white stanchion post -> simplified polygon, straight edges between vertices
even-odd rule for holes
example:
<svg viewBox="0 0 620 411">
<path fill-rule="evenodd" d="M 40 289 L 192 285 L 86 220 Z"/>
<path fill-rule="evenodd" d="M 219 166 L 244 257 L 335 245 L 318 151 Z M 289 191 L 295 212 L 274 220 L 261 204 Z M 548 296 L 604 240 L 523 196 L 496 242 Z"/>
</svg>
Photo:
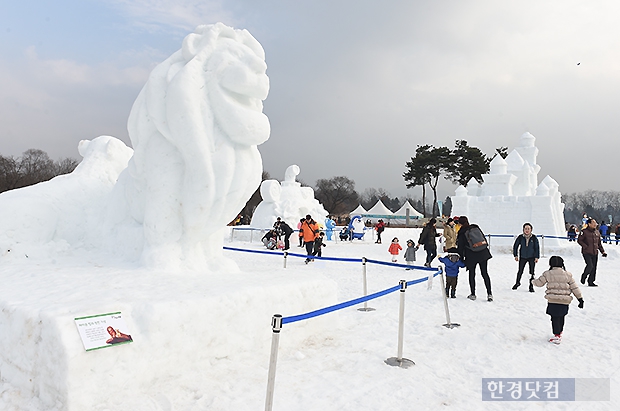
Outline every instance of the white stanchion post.
<svg viewBox="0 0 620 411">
<path fill-rule="evenodd" d="M 235 226 L 231 227 L 231 231 L 230 242 L 232 243 L 234 238 L 234 234 L 235 228 L 233 227 Z"/>
<path fill-rule="evenodd" d="M 265 408 L 265 411 L 271 411 L 273 406 L 273 398 L 275 383 L 275 378 L 280 331 L 282 327 L 282 316 L 279 314 L 275 314 L 272 318 L 272 328 L 273 332 L 272 339 L 271 351 L 268 375 L 268 379 Z"/>
<path fill-rule="evenodd" d="M 446 284 L 444 281 L 444 269 L 441 265 L 439 268 L 440 272 L 441 283 L 442 289 L 442 294 L 443 298 L 446 317 L 446 324 L 443 324 L 444 327 L 451 328 L 459 327 L 461 325 L 457 323 L 452 323 L 450 319 L 448 300 Z"/>
<path fill-rule="evenodd" d="M 366 257 L 362 257 L 363 277 L 363 289 L 364 297 L 368 296 L 367 291 L 367 261 Z M 374 311 L 375 309 L 367 306 L 367 302 L 365 300 L 363 308 L 360 308 L 357 310 L 362 311 Z"/>
<path fill-rule="evenodd" d="M 545 257 L 545 246 L 544 248 L 545 241 L 545 237 L 543 233 L 541 236 L 542 241 L 541 252 L 541 257 Z"/>
<path fill-rule="evenodd" d="M 398 348 L 397 357 L 391 357 L 385 360 L 385 363 L 392 366 L 397 366 L 403 368 L 407 368 L 416 364 L 411 360 L 402 357 L 403 348 L 404 328 L 404 319 L 405 297 L 405 291 L 407 287 L 407 283 L 406 280 L 400 280 L 400 287 L 401 285 L 400 294 L 399 321 L 398 342 Z"/>
<path fill-rule="evenodd" d="M 282 268 L 287 268 L 287 260 L 288 252 L 286 251 L 285 250 L 283 254 L 284 258 L 284 267 Z"/>
<path fill-rule="evenodd" d="M 253 234 L 254 230 L 252 227 L 250 230 L 251 235 L 250 239 L 250 243 L 254 242 L 253 241 Z"/>
<path fill-rule="evenodd" d="M 487 235 L 488 239 L 488 247 L 490 251 L 491 249 L 491 234 L 489 234 Z"/>
</svg>

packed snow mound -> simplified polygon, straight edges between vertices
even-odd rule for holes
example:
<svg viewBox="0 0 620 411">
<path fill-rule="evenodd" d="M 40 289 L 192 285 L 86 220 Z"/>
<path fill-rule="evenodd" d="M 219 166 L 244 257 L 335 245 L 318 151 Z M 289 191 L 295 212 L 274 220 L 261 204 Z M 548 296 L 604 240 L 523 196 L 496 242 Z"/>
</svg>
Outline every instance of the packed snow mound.
<svg viewBox="0 0 620 411">
<path fill-rule="evenodd" d="M 11 212 L 14 221 L 3 222 L 0 243 L 26 242 L 41 244 L 66 241 L 72 246 L 82 245 L 89 249 L 103 250 L 147 266 L 177 270 L 217 271 L 223 269 L 235 269 L 234 263 L 222 257 L 222 230 L 237 214 L 260 184 L 263 162 L 256 146 L 269 139 L 270 127 L 268 119 L 262 112 L 262 101 L 267 97 L 269 85 L 263 48 L 246 30 L 237 30 L 219 23 L 201 26 L 185 38 L 181 48 L 153 70 L 133 106 L 129 116 L 128 129 L 134 152 L 112 136 L 80 143 L 80 152 L 85 158 L 73 174 L 54 179 L 46 183 L 0 196 L 0 207 Z"/>
</svg>

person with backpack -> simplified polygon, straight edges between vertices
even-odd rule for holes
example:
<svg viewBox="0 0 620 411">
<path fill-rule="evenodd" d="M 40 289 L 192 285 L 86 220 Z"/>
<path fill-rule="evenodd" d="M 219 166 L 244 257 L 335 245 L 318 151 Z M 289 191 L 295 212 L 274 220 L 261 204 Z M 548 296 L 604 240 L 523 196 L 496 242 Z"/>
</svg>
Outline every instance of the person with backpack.
<svg viewBox="0 0 620 411">
<path fill-rule="evenodd" d="M 459 221 L 461 227 L 457 236 L 457 251 L 464 263 L 469 274 L 470 294 L 468 297 L 471 301 L 476 299 L 475 269 L 479 265 L 487 293 L 487 301 L 492 302 L 493 298 L 491 287 L 491 281 L 488 272 L 487 263 L 492 257 L 484 234 L 478 225 L 470 224 L 467 216 L 460 216 Z"/>
<path fill-rule="evenodd" d="M 535 265 L 538 261 L 540 257 L 539 244 L 537 237 L 532 232 L 532 225 L 526 222 L 523 226 L 523 233 L 516 238 L 513 247 L 513 256 L 518 263 L 518 270 L 515 284 L 512 288 L 512 290 L 517 290 L 520 285 L 520 281 L 526 264 L 528 264 L 530 276 L 529 283 L 529 292 L 535 292 L 532 283 L 534 276 Z"/>
<path fill-rule="evenodd" d="M 319 234 L 319 229 L 318 225 L 315 220 L 312 219 L 311 215 L 307 214 L 301 226 L 300 230 L 303 234 L 303 238 L 307 253 L 307 262 L 313 261 L 314 242 Z"/>
</svg>

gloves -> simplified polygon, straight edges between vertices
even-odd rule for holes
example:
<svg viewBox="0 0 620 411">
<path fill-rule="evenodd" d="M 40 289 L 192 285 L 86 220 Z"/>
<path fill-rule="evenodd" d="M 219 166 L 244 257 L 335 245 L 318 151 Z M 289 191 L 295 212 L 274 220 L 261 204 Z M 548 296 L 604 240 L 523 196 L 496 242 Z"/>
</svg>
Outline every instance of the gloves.
<svg viewBox="0 0 620 411">
<path fill-rule="evenodd" d="M 607 257 L 607 253 L 602 253 L 602 257 Z"/>
<path fill-rule="evenodd" d="M 584 301 L 583 298 L 579 298 L 578 301 L 579 301 L 578 308 L 583 309 L 584 305 Z"/>
</svg>

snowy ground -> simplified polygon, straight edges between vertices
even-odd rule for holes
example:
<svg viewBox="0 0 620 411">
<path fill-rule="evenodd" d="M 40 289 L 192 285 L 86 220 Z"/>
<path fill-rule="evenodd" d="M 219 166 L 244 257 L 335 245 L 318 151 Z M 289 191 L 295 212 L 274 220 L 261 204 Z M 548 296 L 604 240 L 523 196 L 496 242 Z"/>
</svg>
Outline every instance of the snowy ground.
<svg viewBox="0 0 620 411">
<path fill-rule="evenodd" d="M 606 245 L 610 258 L 599 260 L 598 288 L 581 287 L 585 301 L 585 309 L 579 310 L 574 301 L 567 317 L 562 344 L 558 346 L 548 343 L 551 330 L 543 288 L 529 294 L 526 286 L 512 291 L 517 264 L 509 253 L 496 247 L 489 265 L 495 301 L 489 304 L 484 298 L 468 301 L 469 288 L 466 273 L 460 275 L 456 299 L 449 300 L 452 321 L 462 325 L 457 329 L 444 328 L 445 314 L 437 277 L 432 290 L 424 283 L 409 287 L 406 292 L 404 356 L 417 364 L 409 369 L 390 367 L 383 360 L 397 355 L 399 295 L 393 293 L 367 303 L 377 311 L 363 312 L 351 307 L 309 321 L 329 321 L 330 325 L 299 344 L 286 344 L 286 339 L 300 323 L 285 324 L 281 331 L 273 410 L 431 410 L 449 408 L 457 410 L 501 409 L 587 410 L 611 410 L 620 408 L 620 342 L 616 300 L 620 287 L 615 276 L 620 246 Z M 259 352 L 240 352 L 213 359 L 208 367 L 186 370 L 178 380 L 154 385 L 131 398 L 116 398 L 98 411 L 120 407 L 137 410 L 263 410 L 265 402 L 269 349 Z M 520 378 L 611 378 L 611 402 L 481 402 L 481 378 Z M 313 275 L 326 277 L 337 283 L 340 302 L 362 296 L 362 264 L 318 260 L 306 266 L 302 259 L 290 257 L 285 270 L 280 256 L 228 251 L 226 255 L 234 259 L 246 275 L 267 281 L 275 278 Z M 388 246 L 392 237 L 398 236 L 403 245 L 408 238 L 418 239 L 419 229 L 388 229 L 380 246 L 369 241 L 349 243 L 329 242 L 324 251 L 324 256 L 361 257 L 389 261 Z M 399 280 L 423 277 L 426 273 L 370 264 L 367 269 L 369 294 L 396 285 Z M 18 391 L 0 376 L 0 410 L 44 411 L 38 398 Z M 585 265 L 574 242 L 566 250 L 552 252 L 565 257 L 567 269 L 577 278 Z M 265 250 L 256 239 L 252 242 L 237 240 L 226 245 L 257 250 Z M 75 269 L 57 256 L 52 264 L 59 275 Z M 270 318 L 256 315 L 249 308 L 247 315 L 270 330 Z M 536 268 L 537 275 L 545 270 L 552 250 L 547 250 Z M 196 384 L 193 372 L 209 377 L 209 387 Z M 478 297 L 485 295 L 483 282 L 477 275 Z M 14 263 L 1 269 L 0 275 L 15 269 Z M 30 287 L 45 287 L 32 279 Z M 300 312 L 280 312 L 286 317 Z M 419 250 L 418 262 L 424 258 L 424 252 Z M 293 237 L 293 252 L 299 250 Z"/>
</svg>

